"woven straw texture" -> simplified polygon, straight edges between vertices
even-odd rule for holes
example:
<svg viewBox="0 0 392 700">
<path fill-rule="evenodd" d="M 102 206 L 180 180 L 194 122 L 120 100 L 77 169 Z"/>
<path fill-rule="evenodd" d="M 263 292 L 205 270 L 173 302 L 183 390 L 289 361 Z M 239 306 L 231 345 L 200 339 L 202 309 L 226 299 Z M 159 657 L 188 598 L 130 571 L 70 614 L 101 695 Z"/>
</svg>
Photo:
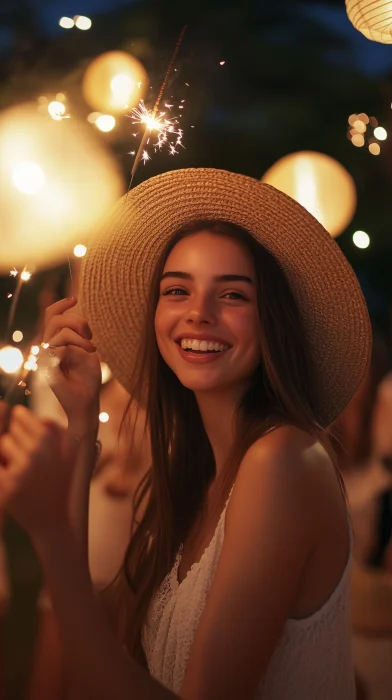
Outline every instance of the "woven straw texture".
<svg viewBox="0 0 392 700">
<path fill-rule="evenodd" d="M 181 227 L 196 220 L 224 220 L 244 227 L 275 256 L 285 273 L 297 301 L 316 367 L 318 386 L 317 417 L 322 424 L 328 425 L 337 417 L 355 393 L 367 369 L 371 346 L 370 324 L 364 300 L 354 272 L 337 245 L 321 225 L 299 204 L 283 193 L 250 177 L 214 169 L 184 169 L 165 173 L 146 181 L 124 196 L 91 243 L 82 265 L 80 284 L 80 304 L 90 326 L 99 352 L 121 384 L 129 391 L 130 374 L 135 362 L 145 315 L 150 280 L 156 263 L 172 234 Z"/>
</svg>

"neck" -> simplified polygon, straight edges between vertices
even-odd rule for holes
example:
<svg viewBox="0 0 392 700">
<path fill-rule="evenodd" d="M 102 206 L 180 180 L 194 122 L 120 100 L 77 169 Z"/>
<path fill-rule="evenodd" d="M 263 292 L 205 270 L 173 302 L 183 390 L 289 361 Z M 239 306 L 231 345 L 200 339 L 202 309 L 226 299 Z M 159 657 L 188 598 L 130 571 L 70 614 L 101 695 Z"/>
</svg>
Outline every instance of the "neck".
<svg viewBox="0 0 392 700">
<path fill-rule="evenodd" d="M 195 394 L 205 430 L 211 444 L 215 459 L 216 469 L 217 475 L 221 472 L 225 464 L 234 441 L 234 418 L 235 410 L 242 392 L 229 390 L 218 392 L 196 392 Z"/>
</svg>

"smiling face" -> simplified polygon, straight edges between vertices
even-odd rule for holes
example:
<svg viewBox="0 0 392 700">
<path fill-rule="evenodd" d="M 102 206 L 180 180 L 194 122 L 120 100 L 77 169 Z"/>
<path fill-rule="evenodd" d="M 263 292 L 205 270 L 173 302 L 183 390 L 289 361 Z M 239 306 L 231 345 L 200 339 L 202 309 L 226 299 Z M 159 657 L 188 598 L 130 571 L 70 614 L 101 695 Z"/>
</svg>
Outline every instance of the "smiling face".
<svg viewBox="0 0 392 700">
<path fill-rule="evenodd" d="M 160 283 L 160 293 L 155 315 L 155 330 L 159 350 L 164 360 L 185 387 L 196 392 L 219 391 L 231 388 L 236 394 L 245 391 L 247 382 L 261 361 L 261 354 L 254 264 L 250 255 L 243 246 L 234 239 L 204 231 L 188 235 L 178 242 L 168 256 Z"/>
</svg>

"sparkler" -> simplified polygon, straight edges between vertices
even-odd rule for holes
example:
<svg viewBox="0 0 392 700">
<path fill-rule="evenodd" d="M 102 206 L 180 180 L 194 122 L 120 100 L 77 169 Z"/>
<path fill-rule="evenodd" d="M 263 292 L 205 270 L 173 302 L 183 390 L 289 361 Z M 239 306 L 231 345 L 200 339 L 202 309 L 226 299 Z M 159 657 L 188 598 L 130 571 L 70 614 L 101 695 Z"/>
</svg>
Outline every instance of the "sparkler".
<svg viewBox="0 0 392 700">
<path fill-rule="evenodd" d="M 136 154 L 131 173 L 129 189 L 131 189 L 134 177 L 139 164 L 142 159 L 146 162 L 148 154 L 146 150 L 146 146 L 151 136 L 151 130 L 148 125 L 160 123 L 162 127 L 164 114 L 158 114 L 163 95 L 170 76 L 173 70 L 174 63 L 176 59 L 184 37 L 187 27 L 184 25 L 179 37 L 169 64 L 163 81 L 153 109 L 149 112 L 146 110 L 148 117 L 144 114 L 144 118 L 148 121 L 140 122 L 146 124 L 145 131 Z M 175 130 L 175 125 L 172 123 L 173 130 Z M 170 127 L 166 128 L 168 132 Z M 141 109 L 140 105 L 137 109 Z M 166 134 L 164 130 L 162 134 Z M 170 143 L 169 146 L 174 144 Z"/>
<path fill-rule="evenodd" d="M 161 112 L 156 116 L 146 108 L 142 100 L 137 107 L 132 109 L 131 115 L 128 117 L 132 119 L 132 124 L 141 124 L 145 126 L 145 132 L 149 137 L 147 138 L 146 145 L 149 143 L 153 133 L 156 133 L 156 143 L 152 144 L 155 150 L 161 150 L 165 145 L 168 149 L 170 154 L 173 155 L 178 152 L 175 147 L 179 146 L 184 147 L 182 143 L 183 133 L 183 129 L 178 127 L 178 119 L 175 117 L 168 118 L 165 111 Z M 145 148 L 141 156 L 141 160 L 145 162 L 152 159 Z M 170 110 L 174 105 L 165 104 L 165 107 Z"/>
</svg>

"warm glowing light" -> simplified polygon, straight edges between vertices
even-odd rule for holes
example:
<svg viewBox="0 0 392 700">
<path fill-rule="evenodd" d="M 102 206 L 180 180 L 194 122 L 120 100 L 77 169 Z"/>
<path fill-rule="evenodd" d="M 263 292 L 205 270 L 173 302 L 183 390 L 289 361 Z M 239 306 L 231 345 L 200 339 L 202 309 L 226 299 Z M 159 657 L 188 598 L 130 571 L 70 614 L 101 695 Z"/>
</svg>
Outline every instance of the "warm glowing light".
<svg viewBox="0 0 392 700">
<path fill-rule="evenodd" d="M 26 270 L 22 271 L 22 272 L 20 276 L 23 282 L 24 281 L 29 281 L 31 277 L 31 273 L 28 271 Z"/>
<path fill-rule="evenodd" d="M 99 130 L 103 132 L 107 132 L 112 131 L 116 124 L 116 122 L 115 118 L 111 115 L 108 115 L 102 114 L 95 120 L 95 124 Z"/>
<path fill-rule="evenodd" d="M 101 366 L 102 384 L 104 384 L 108 382 L 112 377 L 112 373 L 109 367 L 105 362 L 101 362 L 100 365 Z"/>
<path fill-rule="evenodd" d="M 104 423 L 108 422 L 109 418 L 109 414 L 105 412 L 101 412 L 99 415 L 99 421 L 103 423 Z"/>
<path fill-rule="evenodd" d="M 34 356 L 34 361 L 30 359 L 29 359 L 25 362 L 23 366 L 25 370 L 32 371 L 36 371 L 38 368 L 37 361 L 36 363 L 36 359 Z"/>
<path fill-rule="evenodd" d="M 365 232 L 361 230 L 358 230 L 353 234 L 352 239 L 356 247 L 357 247 L 361 249 L 366 249 L 370 244 L 370 239 L 369 235 Z"/>
<path fill-rule="evenodd" d="M 365 140 L 363 134 L 359 133 L 355 133 L 352 137 L 351 140 L 352 144 L 357 147 L 362 147 L 364 144 Z"/>
<path fill-rule="evenodd" d="M 348 123 L 352 126 L 353 126 L 355 121 L 358 119 L 358 115 L 356 114 L 351 114 L 348 119 Z"/>
<path fill-rule="evenodd" d="M 87 120 L 88 121 L 91 123 L 95 123 L 98 117 L 102 115 L 101 114 L 100 112 L 93 112 L 88 115 Z"/>
<path fill-rule="evenodd" d="M 350 222 L 355 212 L 356 206 L 356 189 L 352 177 L 340 163 L 323 153 L 305 151 L 291 154 L 282 158 L 267 171 L 262 180 L 287 194 L 297 201 L 314 216 L 326 229 L 334 237 L 343 232 Z"/>
<path fill-rule="evenodd" d="M 367 114 L 365 113 L 361 113 L 357 115 L 358 120 L 361 120 L 364 124 L 368 124 L 369 122 L 369 118 Z"/>
<path fill-rule="evenodd" d="M 87 232 L 92 232 L 124 191 L 124 181 L 118 164 L 112 153 L 92 134 L 90 125 L 75 116 L 71 119 L 56 121 L 37 111 L 37 103 L 29 105 L 18 105 L 2 111 L 0 116 L 0 220 L 6 235 L 0 237 L 0 273 L 9 274 L 9 270 L 14 266 L 21 271 L 26 263 L 41 269 L 61 264 L 81 241 L 88 246 Z"/>
<path fill-rule="evenodd" d="M 365 123 L 362 120 L 358 119 L 354 122 L 353 126 L 355 130 L 359 133 L 365 133 L 366 129 L 367 128 Z"/>
<path fill-rule="evenodd" d="M 374 155 L 379 155 L 381 150 L 380 145 L 377 143 L 373 143 L 369 144 L 369 152 Z"/>
<path fill-rule="evenodd" d="M 31 349 L 31 354 L 35 355 L 35 356 L 39 354 L 40 350 L 39 346 L 32 346 Z"/>
<path fill-rule="evenodd" d="M 92 61 L 84 74 L 82 87 L 85 99 L 92 108 L 105 114 L 120 112 L 126 108 L 130 109 L 140 102 L 148 86 L 148 79 L 144 67 L 136 58 L 123 51 L 113 51 L 102 54 Z"/>
<path fill-rule="evenodd" d="M 74 247 L 73 252 L 76 257 L 81 258 L 85 255 L 87 251 L 87 247 L 81 244 L 79 244 Z"/>
<path fill-rule="evenodd" d="M 113 77 L 110 83 L 110 87 L 115 96 L 115 99 L 119 102 L 125 105 L 128 103 L 128 99 L 132 93 L 134 89 L 134 82 L 131 76 L 123 73 L 119 73 Z"/>
<path fill-rule="evenodd" d="M 12 346 L 5 346 L 0 349 L 0 370 L 8 374 L 16 373 L 22 367 L 23 361 L 23 354 L 19 349 Z"/>
<path fill-rule="evenodd" d="M 66 111 L 66 109 L 65 105 L 61 102 L 57 100 L 53 101 L 51 101 L 48 105 L 48 112 L 52 119 L 57 120 L 61 120 Z"/>
<path fill-rule="evenodd" d="M 38 163 L 31 161 L 23 161 L 12 170 L 12 179 L 15 186 L 21 193 L 28 195 L 35 195 L 41 191 L 45 182 L 45 173 Z"/>
<path fill-rule="evenodd" d="M 388 0 L 346 0 L 346 8 L 348 17 L 354 27 L 368 39 L 382 43 L 388 44 L 392 43 L 392 3 Z"/>
<path fill-rule="evenodd" d="M 386 128 L 380 127 L 382 126 L 377 126 L 374 130 L 374 135 L 377 139 L 382 141 L 387 139 L 387 133 L 385 129 Z"/>
<path fill-rule="evenodd" d="M 74 20 L 71 18 L 67 17 L 63 17 L 59 20 L 59 24 L 62 28 L 67 29 L 74 27 Z"/>
<path fill-rule="evenodd" d="M 74 22 L 76 27 L 81 30 L 87 30 L 91 28 L 92 24 L 92 23 L 91 19 L 85 16 L 78 16 L 74 18 Z"/>
<path fill-rule="evenodd" d="M 183 130 L 177 126 L 179 123 L 176 117 L 166 118 L 166 112 L 161 112 L 156 115 L 151 111 L 146 108 L 142 100 L 138 106 L 133 109 L 130 116 L 133 124 L 141 124 L 150 132 L 156 132 L 156 142 L 152 144 L 155 151 L 167 147 L 170 155 L 174 155 L 178 153 L 177 146 L 184 147 L 182 142 L 183 136 Z M 149 152 L 145 149 L 142 154 L 142 159 L 144 163 L 151 159 Z M 165 104 L 166 108 L 170 109 L 174 105 Z"/>
<path fill-rule="evenodd" d="M 23 339 L 23 334 L 21 331 L 17 330 L 13 332 L 12 339 L 15 342 L 21 342 Z"/>
</svg>

